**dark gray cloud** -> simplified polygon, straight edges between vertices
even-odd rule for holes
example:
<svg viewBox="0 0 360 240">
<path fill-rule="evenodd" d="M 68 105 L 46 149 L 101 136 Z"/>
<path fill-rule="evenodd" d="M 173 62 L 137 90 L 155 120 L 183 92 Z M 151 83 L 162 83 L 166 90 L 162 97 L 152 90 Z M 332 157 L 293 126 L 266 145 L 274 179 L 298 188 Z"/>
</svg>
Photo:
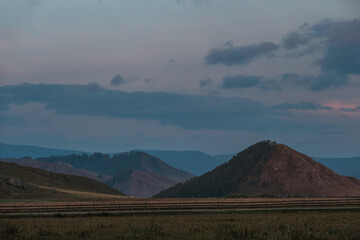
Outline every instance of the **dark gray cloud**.
<svg viewBox="0 0 360 240">
<path fill-rule="evenodd" d="M 337 88 L 341 87 L 346 86 L 349 84 L 349 80 L 347 76 L 334 73 L 323 73 L 318 76 L 314 77 L 304 77 L 303 79 L 303 83 L 307 86 L 309 90 L 314 91 L 319 91 L 330 88 Z"/>
<path fill-rule="evenodd" d="M 278 45 L 271 42 L 262 42 L 262 43 L 245 46 L 234 47 L 228 41 L 224 47 L 211 49 L 208 53 L 204 60 L 205 64 L 219 64 L 231 66 L 232 65 L 242 65 L 246 64 L 255 59 L 266 56 L 270 56 L 274 51 L 278 49 Z"/>
<path fill-rule="evenodd" d="M 282 40 L 282 45 L 287 51 L 286 56 L 295 57 L 301 57 L 312 53 L 315 51 L 323 50 L 324 54 L 322 58 L 317 61 L 320 66 L 323 73 L 333 73 L 346 75 L 349 74 L 360 74 L 360 18 L 351 20 L 343 20 L 325 19 L 313 25 L 305 24 L 299 27 L 297 31 L 291 32 L 284 36 Z M 244 65 L 255 59 L 272 55 L 274 51 L 278 49 L 280 45 L 270 42 L 263 42 L 258 44 L 254 44 L 246 46 L 233 46 L 232 41 L 227 41 L 223 47 L 210 49 L 203 61 L 207 64 L 220 64 L 229 66 L 234 65 Z M 302 46 L 305 47 L 299 50 L 295 50 Z"/>
<path fill-rule="evenodd" d="M 318 129 L 325 129 L 332 128 L 332 126 L 306 122 L 295 122 L 278 118 L 270 113 L 271 111 L 258 102 L 253 100 L 242 98 L 227 98 L 212 96 L 183 95 L 179 94 L 156 92 L 151 93 L 143 92 L 136 92 L 130 93 L 117 90 L 109 90 L 93 84 L 89 85 L 79 85 L 23 84 L 21 85 L 0 87 L 0 96 L 2 96 L 2 103 L 3 109 L 7 107 L 11 104 L 23 104 L 31 102 L 44 104 L 47 109 L 54 110 L 56 114 L 100 116 L 116 117 L 121 118 L 132 118 L 148 120 L 158 120 L 161 124 L 178 126 L 184 129 L 206 129 L 229 130 L 264 131 L 271 130 L 282 131 L 307 130 L 312 131 Z"/>
<path fill-rule="evenodd" d="M 291 73 L 286 73 L 281 76 L 280 81 L 282 84 L 293 85 L 301 85 L 302 83 L 302 79 L 300 75 Z"/>
<path fill-rule="evenodd" d="M 272 105 L 272 109 L 279 110 L 320 110 L 318 109 L 327 110 L 332 110 L 332 108 L 330 107 L 315 103 L 311 102 L 301 102 L 297 103 L 285 103 L 273 106 Z"/>
<path fill-rule="evenodd" d="M 212 84 L 212 80 L 209 78 L 202 80 L 199 81 L 199 87 L 204 87 L 208 86 Z"/>
<path fill-rule="evenodd" d="M 326 39 L 326 43 L 327 49 L 323 58 L 318 61 L 323 71 L 332 71 L 341 74 L 360 74 L 360 19 L 348 20 L 342 20 L 338 21 L 330 19 L 326 19 L 310 27 L 310 32 L 313 37 L 318 37 Z"/>
<path fill-rule="evenodd" d="M 285 89 L 297 87 L 301 87 L 311 91 L 320 91 L 332 88 L 333 89 L 343 87 L 349 85 L 350 81 L 347 75 L 345 75 L 334 73 L 327 72 L 321 74 L 317 76 L 303 76 L 296 74 L 288 73 L 284 74 L 278 79 L 265 79 L 264 77 L 256 76 L 243 75 L 231 76 L 227 76 L 223 78 L 222 88 L 256 88 L 267 91 L 272 91 L 274 90 L 279 91 Z"/>
<path fill-rule="evenodd" d="M 278 84 L 284 87 L 304 87 L 311 91 L 320 91 L 328 89 L 334 89 L 346 86 L 350 83 L 348 76 L 340 74 L 334 73 L 326 72 L 316 76 L 302 76 L 297 74 L 287 73 L 282 75 L 280 80 L 279 80 Z"/>
<path fill-rule="evenodd" d="M 290 33 L 285 36 L 283 40 L 283 47 L 289 50 L 304 45 L 308 45 L 311 41 L 320 40 L 317 48 L 324 48 L 324 56 L 316 62 L 320 65 L 322 72 L 334 72 L 340 74 L 360 74 L 360 19 L 359 19 L 347 20 L 343 20 L 325 19 L 313 25 L 303 25 L 299 31 Z M 316 50 L 315 46 L 309 46 L 307 49 L 296 55 L 301 56 L 308 54 Z"/>
<path fill-rule="evenodd" d="M 360 111 L 360 106 L 352 108 L 341 108 L 340 111 L 347 112 L 355 112 Z"/>
<path fill-rule="evenodd" d="M 275 79 L 264 79 L 260 81 L 260 83 L 256 86 L 259 88 L 265 91 L 279 91 L 283 90 L 283 87 L 280 83 L 279 85 L 279 81 Z"/>
<path fill-rule="evenodd" d="M 112 86 L 118 86 L 122 84 L 125 84 L 126 82 L 126 80 L 120 75 L 119 74 L 115 75 L 112 79 L 110 83 L 111 85 Z"/>
<path fill-rule="evenodd" d="M 143 81 L 146 83 L 152 83 L 153 81 L 153 79 L 152 78 L 148 78 Z"/>
<path fill-rule="evenodd" d="M 262 77 L 245 75 L 238 75 L 234 76 L 227 76 L 223 78 L 222 83 L 222 88 L 242 88 L 253 87 L 259 84 Z"/>
<path fill-rule="evenodd" d="M 282 75 L 281 79 L 279 80 L 278 84 L 284 88 L 287 87 L 304 87 L 311 91 L 320 91 L 332 88 L 332 89 L 346 86 L 350 83 L 349 78 L 345 75 L 334 73 L 323 73 L 317 76 L 303 76 L 296 74 L 287 73 Z"/>
<path fill-rule="evenodd" d="M 275 79 L 265 79 L 265 78 L 261 76 L 240 75 L 236 75 L 234 76 L 227 76 L 223 78 L 222 87 L 222 88 L 226 89 L 235 88 L 255 88 L 253 87 L 266 91 L 270 91 L 275 90 L 279 91 L 283 89 L 279 81 Z"/>
<path fill-rule="evenodd" d="M 326 72 L 331 71 L 341 74 L 360 74 L 360 39 L 359 44 L 355 45 L 344 45 L 330 46 L 327 50 L 323 58 L 318 61 L 320 65 L 322 70 Z"/>
<path fill-rule="evenodd" d="M 305 45 L 308 43 L 309 39 L 306 35 L 305 37 L 304 35 L 297 32 L 292 32 L 288 34 L 283 38 L 283 46 L 287 49 L 294 49 L 301 45 Z"/>
<path fill-rule="evenodd" d="M 349 78 L 345 75 L 334 73 L 325 72 L 317 76 L 303 76 L 296 74 L 289 73 L 283 74 L 278 82 L 278 84 L 284 87 L 304 87 L 309 90 L 314 91 L 319 91 L 331 88 L 338 88 L 346 86 L 350 83 Z"/>
</svg>

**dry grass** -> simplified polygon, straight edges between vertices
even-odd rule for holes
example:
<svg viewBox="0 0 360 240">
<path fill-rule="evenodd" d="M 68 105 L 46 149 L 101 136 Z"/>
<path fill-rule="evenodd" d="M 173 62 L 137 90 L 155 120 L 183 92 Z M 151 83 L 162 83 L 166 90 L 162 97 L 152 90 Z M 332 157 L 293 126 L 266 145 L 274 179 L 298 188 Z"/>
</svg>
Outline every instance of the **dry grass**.
<svg viewBox="0 0 360 240">
<path fill-rule="evenodd" d="M 281 212 L 263 213 L 259 212 L 249 213 L 203 213 L 199 214 L 187 213 L 176 215 L 140 215 L 134 216 L 100 217 L 44 218 L 0 219 L 0 239 L 126 239 L 204 239 L 208 240 L 217 239 L 360 239 L 360 211 L 352 212 L 303 212 L 287 213 Z"/>
<path fill-rule="evenodd" d="M 119 195 L 115 195 L 98 193 L 82 191 L 72 190 L 64 189 L 62 188 L 50 187 L 32 184 L 40 188 L 58 191 L 59 192 L 66 193 L 72 195 L 74 199 L 92 199 L 111 200 L 119 200 L 124 198 L 128 198 L 129 197 Z"/>
</svg>

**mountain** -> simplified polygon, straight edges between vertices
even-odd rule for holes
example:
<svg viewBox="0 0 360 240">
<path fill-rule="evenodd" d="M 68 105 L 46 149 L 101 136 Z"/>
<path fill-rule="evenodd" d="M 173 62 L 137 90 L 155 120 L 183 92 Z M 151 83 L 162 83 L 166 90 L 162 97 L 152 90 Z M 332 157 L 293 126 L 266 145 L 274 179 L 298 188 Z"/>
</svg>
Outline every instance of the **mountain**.
<svg viewBox="0 0 360 240">
<path fill-rule="evenodd" d="M 78 154 L 83 154 L 80 151 L 66 150 L 47 148 L 33 146 L 23 145 L 13 145 L 2 143 L 0 143 L 0 158 L 15 158 L 30 157 L 34 158 L 41 157 L 47 157 L 56 155 L 61 156 L 61 155 Z"/>
<path fill-rule="evenodd" d="M 165 163 L 159 159 L 146 153 L 138 151 L 134 151 L 130 152 L 120 153 L 111 156 L 107 154 L 95 153 L 91 155 L 84 154 L 78 155 L 74 154 L 66 156 L 55 156 L 44 158 L 37 158 L 36 161 L 48 163 L 55 163 L 70 164 L 78 172 L 81 170 L 85 170 L 89 172 L 99 174 L 96 178 L 101 177 L 103 182 L 122 192 L 136 196 L 146 197 L 151 196 L 177 183 L 181 183 L 193 177 L 193 175 L 184 171 L 175 168 Z M 128 183 L 132 186 L 127 186 Z"/>
<path fill-rule="evenodd" d="M 225 154 L 213 156 L 199 151 L 176 151 L 154 150 L 140 150 L 160 159 L 166 163 L 174 167 L 185 171 L 197 176 L 213 169 L 217 166 L 231 159 L 234 154 Z M 55 156 L 63 156 L 71 154 L 80 154 L 84 153 L 80 151 L 64 150 L 22 145 L 13 145 L 0 143 L 0 158 L 21 158 L 26 156 L 33 158 Z M 323 164 L 339 174 L 360 178 L 360 157 L 354 157 L 352 158 L 313 158 L 317 161 Z M 115 155 L 113 152 L 109 156 Z"/>
<path fill-rule="evenodd" d="M 75 197 L 73 195 L 84 193 L 101 194 L 124 196 L 124 194 L 108 186 L 93 179 L 78 176 L 54 173 L 35 168 L 23 166 L 13 163 L 0 162 L 0 198 L 4 199 L 5 198 L 36 198 L 40 199 L 45 198 L 63 198 L 67 199 Z"/>
<path fill-rule="evenodd" d="M 348 176 L 352 176 L 357 178 L 360 179 L 360 157 L 354 157 L 350 158 L 314 158 L 316 161 L 323 164 L 339 174 Z"/>
<path fill-rule="evenodd" d="M 194 176 L 193 175 L 184 171 L 175 168 L 165 163 L 159 159 L 146 153 L 138 151 L 134 151 L 130 152 L 127 152 L 115 154 L 111 157 L 107 154 L 97 153 L 90 155 L 85 154 L 79 155 L 74 154 L 66 156 L 54 156 L 46 158 L 37 158 L 36 160 L 44 162 L 62 162 L 71 164 L 74 168 L 80 168 L 106 175 L 115 176 L 120 170 L 131 169 L 140 170 L 146 172 L 152 172 L 172 180 L 179 182 L 185 181 Z"/>
<path fill-rule="evenodd" d="M 284 145 L 269 141 L 262 141 L 250 147 L 239 153 L 227 162 L 219 166 L 213 170 L 198 177 L 191 179 L 183 184 L 178 184 L 153 196 L 157 197 L 222 197 L 232 194 L 240 193 L 249 195 L 270 194 L 280 196 L 310 196 L 317 197 L 340 196 L 360 196 L 360 180 L 352 177 L 341 176 L 321 164 L 316 162 L 311 158 Z"/>
<path fill-rule="evenodd" d="M 108 175 L 104 175 L 94 172 L 83 169 L 74 168 L 71 164 L 62 162 L 50 162 L 40 161 L 30 158 L 8 158 L 6 159 L 0 159 L 0 161 L 19 164 L 19 165 L 23 166 L 27 166 L 35 168 L 39 168 L 50 172 L 67 174 L 86 177 L 94 179 L 100 182 L 103 182 L 110 179 L 112 177 Z"/>
<path fill-rule="evenodd" d="M 193 174 L 194 175 L 198 176 L 204 173 L 213 169 L 217 166 L 230 159 L 232 155 L 224 155 L 212 156 L 207 154 L 200 151 L 174 151 L 152 150 L 141 150 L 160 159 L 170 165 Z"/>
<path fill-rule="evenodd" d="M 132 169 L 125 169 L 120 171 L 113 177 L 105 182 L 116 189 L 121 189 L 121 191 L 131 196 L 140 197 L 150 197 L 157 193 L 174 185 L 180 182 L 178 182 L 164 177 L 155 173 L 151 172 L 145 172 L 140 170 Z"/>
</svg>

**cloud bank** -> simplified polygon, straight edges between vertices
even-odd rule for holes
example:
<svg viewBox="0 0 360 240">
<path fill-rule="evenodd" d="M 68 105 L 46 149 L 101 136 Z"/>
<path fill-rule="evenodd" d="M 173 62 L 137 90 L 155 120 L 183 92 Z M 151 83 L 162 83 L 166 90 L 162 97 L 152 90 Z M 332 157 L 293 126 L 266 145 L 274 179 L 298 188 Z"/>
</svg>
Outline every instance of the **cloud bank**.
<svg viewBox="0 0 360 240">
<path fill-rule="evenodd" d="M 325 47 L 325 51 L 324 55 L 318 62 L 323 72 L 335 72 L 339 74 L 360 74 L 360 19 L 346 20 L 341 20 L 325 19 L 313 25 L 304 25 L 299 31 L 288 34 L 283 41 L 285 48 L 290 49 L 296 48 L 302 45 L 305 45 L 315 40 L 322 40 L 321 44 Z"/>
<path fill-rule="evenodd" d="M 328 89 L 334 89 L 347 86 L 351 83 L 348 74 L 360 74 L 360 19 L 348 20 L 341 20 L 325 19 L 313 25 L 305 24 L 299 27 L 298 31 L 290 32 L 284 36 L 281 43 L 277 45 L 273 43 L 267 42 L 245 46 L 234 47 L 231 41 L 228 41 L 223 48 L 215 48 L 210 50 L 204 60 L 208 64 L 237 65 L 244 65 L 257 58 L 270 56 L 273 52 L 281 47 L 287 52 L 293 52 L 289 56 L 301 57 L 305 55 L 311 54 L 317 49 L 324 49 L 323 56 L 314 63 L 320 66 L 321 72 L 318 76 L 303 76 L 296 74 L 286 73 L 277 79 L 267 79 L 257 76 L 245 76 L 241 75 L 233 76 L 225 76 L 222 80 L 222 88 L 247 88 L 251 87 L 269 91 L 270 90 L 281 90 L 288 87 L 302 87 L 311 91 L 320 91 Z"/>
<path fill-rule="evenodd" d="M 20 84 L 22 85 L 8 86 L 0 87 L 1 102 L 0 107 L 4 112 L 12 104 L 40 103 L 44 104 L 47 109 L 54 110 L 56 114 L 76 115 L 103 116 L 121 118 L 131 118 L 147 120 L 156 120 L 165 125 L 173 125 L 185 129 L 206 129 L 229 130 L 264 131 L 272 130 L 279 131 L 317 131 L 334 127 L 329 125 L 310 122 L 298 122 L 282 119 L 272 114 L 272 109 L 267 107 L 256 101 L 244 98 L 227 98 L 212 96 L 185 95 L 169 93 L 155 92 L 151 93 L 141 92 L 136 92 L 130 93 L 117 90 L 108 90 L 96 84 L 84 85 Z"/>
</svg>

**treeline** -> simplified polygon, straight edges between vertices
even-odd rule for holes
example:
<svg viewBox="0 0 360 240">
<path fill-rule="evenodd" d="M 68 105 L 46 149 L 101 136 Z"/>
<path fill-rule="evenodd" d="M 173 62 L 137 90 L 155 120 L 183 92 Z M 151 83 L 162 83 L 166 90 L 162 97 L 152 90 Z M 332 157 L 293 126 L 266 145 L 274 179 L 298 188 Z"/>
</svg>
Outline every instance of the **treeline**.
<svg viewBox="0 0 360 240">
<path fill-rule="evenodd" d="M 149 158 L 149 155 L 145 153 L 136 151 L 131 151 L 133 152 L 128 152 L 115 154 L 111 156 L 107 154 L 98 153 L 90 154 L 74 154 L 63 156 L 54 156 L 42 158 L 35 159 L 39 161 L 52 162 L 62 162 L 70 164 L 76 168 L 81 168 L 85 169 L 102 174 L 111 175 L 111 176 L 115 175 L 119 171 L 125 169 L 137 169 L 141 170 L 141 166 L 139 163 L 139 159 L 145 158 Z"/>
</svg>

